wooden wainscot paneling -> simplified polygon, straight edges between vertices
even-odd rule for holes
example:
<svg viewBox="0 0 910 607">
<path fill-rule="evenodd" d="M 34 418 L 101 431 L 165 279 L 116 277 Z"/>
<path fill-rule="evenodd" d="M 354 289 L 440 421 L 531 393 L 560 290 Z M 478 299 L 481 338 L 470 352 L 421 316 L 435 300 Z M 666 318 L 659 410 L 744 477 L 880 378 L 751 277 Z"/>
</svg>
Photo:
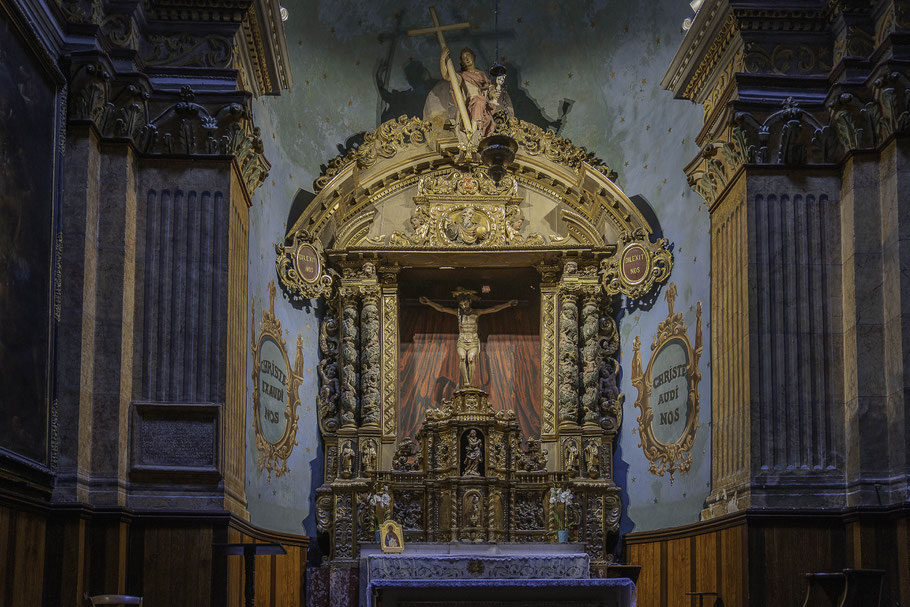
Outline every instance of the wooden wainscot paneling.
<svg viewBox="0 0 910 607">
<path fill-rule="evenodd" d="M 807 588 L 806 573 L 837 573 L 846 568 L 884 570 L 883 604 L 910 604 L 910 532 L 910 507 L 902 507 L 870 510 L 789 512 L 785 511 L 743 512 L 686 526 L 655 531 L 627 534 L 624 539 L 628 563 L 642 565 L 638 586 L 638 603 L 641 607 L 676 606 L 694 607 L 698 603 L 686 592 L 717 592 L 724 606 L 801 607 Z"/>
<path fill-rule="evenodd" d="M 256 606 L 275 607 L 297 607 L 305 604 L 305 572 L 309 538 L 295 535 L 263 530 L 234 519 L 227 535 L 230 543 L 279 543 L 287 550 L 287 555 L 262 556 L 256 557 L 255 578 L 255 602 Z M 243 605 L 244 579 L 243 556 L 232 556 L 227 559 L 227 605 Z"/>
<path fill-rule="evenodd" d="M 42 514 L 0 507 L 0 585 L 0 607 L 10 607 L 22 605 L 41 605 L 43 595 L 46 519 Z"/>
</svg>

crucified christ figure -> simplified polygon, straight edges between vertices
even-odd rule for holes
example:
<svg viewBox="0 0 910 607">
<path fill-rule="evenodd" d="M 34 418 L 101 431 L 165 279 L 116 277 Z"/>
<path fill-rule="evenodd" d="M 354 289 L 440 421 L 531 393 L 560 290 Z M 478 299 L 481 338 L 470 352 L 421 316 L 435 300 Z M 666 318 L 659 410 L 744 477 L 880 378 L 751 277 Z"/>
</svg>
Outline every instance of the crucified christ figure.
<svg viewBox="0 0 910 607">
<path fill-rule="evenodd" d="M 476 360 L 480 351 L 480 342 L 478 334 L 478 316 L 494 313 L 510 307 L 518 306 L 517 300 L 512 300 L 503 304 L 477 310 L 472 308 L 472 301 L 479 299 L 475 291 L 460 288 L 452 293 L 458 303 L 458 308 L 450 308 L 442 306 L 424 297 L 419 298 L 420 303 L 431 307 L 437 311 L 457 316 L 459 330 L 456 350 L 459 358 L 462 381 L 462 386 L 472 385 L 472 380 L 476 366 Z"/>
</svg>

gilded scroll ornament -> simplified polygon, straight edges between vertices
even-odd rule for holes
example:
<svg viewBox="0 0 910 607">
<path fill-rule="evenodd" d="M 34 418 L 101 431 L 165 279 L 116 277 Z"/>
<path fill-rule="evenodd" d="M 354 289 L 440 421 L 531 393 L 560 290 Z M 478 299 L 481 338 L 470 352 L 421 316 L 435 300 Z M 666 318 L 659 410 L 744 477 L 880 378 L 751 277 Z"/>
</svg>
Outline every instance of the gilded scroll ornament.
<svg viewBox="0 0 910 607">
<path fill-rule="evenodd" d="M 297 410 L 300 403 L 298 390 L 302 380 L 303 364 L 302 337 L 298 334 L 294 365 L 292 369 L 286 350 L 286 342 L 282 336 L 282 326 L 274 312 L 274 304 L 276 293 L 274 282 L 268 281 L 269 310 L 263 310 L 258 338 L 254 332 L 252 339 L 253 370 L 252 374 L 253 388 L 253 422 L 258 452 L 258 471 L 267 470 L 267 481 L 271 480 L 272 472 L 278 478 L 289 471 L 287 461 L 297 443 L 296 437 L 299 416 Z M 252 322 L 255 327 L 255 302 L 252 306 Z"/>
<path fill-rule="evenodd" d="M 287 289 L 292 299 L 297 300 L 327 297 L 331 291 L 333 280 L 326 267 L 324 251 L 321 242 L 306 230 L 298 230 L 283 244 L 275 244 L 277 272 L 282 283 Z"/>
<path fill-rule="evenodd" d="M 633 231 L 625 231 L 619 235 L 616 254 L 601 262 L 602 280 L 603 288 L 608 295 L 623 294 L 632 299 L 641 299 L 651 291 L 655 284 L 663 282 L 668 278 L 673 265 L 672 255 L 669 249 L 669 241 L 664 237 L 652 243 L 643 229 L 639 228 Z"/>
<path fill-rule="evenodd" d="M 641 412 L 638 418 L 640 442 L 653 474 L 661 476 L 668 472 L 672 484 L 675 471 L 684 474 L 690 469 L 692 461 L 691 451 L 698 427 L 699 401 L 698 383 L 701 377 L 698 364 L 702 351 L 701 302 L 696 305 L 696 332 L 694 349 L 689 340 L 683 314 L 679 312 L 674 313 L 674 304 L 677 292 L 675 284 L 671 283 L 667 290 L 668 317 L 660 323 L 651 345 L 652 355 L 646 370 L 642 370 L 641 343 L 637 335 L 634 341 L 631 380 L 639 392 L 635 405 Z"/>
<path fill-rule="evenodd" d="M 617 174 L 601 160 L 583 148 L 575 146 L 570 140 L 557 135 L 550 129 L 545 130 L 531 123 L 525 122 L 513 117 L 496 125 L 496 133 L 510 136 L 517 142 L 524 152 L 531 156 L 543 155 L 550 160 L 567 166 L 578 171 L 584 162 L 611 180 L 616 180 Z"/>
<path fill-rule="evenodd" d="M 345 155 L 337 157 L 329 162 L 327 170 L 314 182 L 314 188 L 317 193 L 324 188 L 332 178 L 351 163 L 356 163 L 359 168 L 368 168 L 372 166 L 380 159 L 391 159 L 400 151 L 413 145 L 426 143 L 428 135 L 433 130 L 433 125 L 419 118 L 403 116 L 386 122 L 373 131 L 365 134 L 363 143 L 359 146 Z"/>
</svg>

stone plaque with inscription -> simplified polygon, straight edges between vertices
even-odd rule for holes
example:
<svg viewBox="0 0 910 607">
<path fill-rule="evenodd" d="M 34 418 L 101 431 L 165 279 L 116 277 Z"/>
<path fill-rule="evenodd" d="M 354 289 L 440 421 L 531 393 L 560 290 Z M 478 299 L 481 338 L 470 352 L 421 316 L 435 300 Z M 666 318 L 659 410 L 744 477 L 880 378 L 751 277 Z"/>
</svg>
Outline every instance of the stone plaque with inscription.
<svg viewBox="0 0 910 607">
<path fill-rule="evenodd" d="M 204 477 L 214 481 L 220 478 L 219 465 L 219 416 L 221 405 L 216 403 L 154 403 L 138 402 L 133 404 L 130 469 L 131 478 L 143 480 L 197 481 Z"/>
<path fill-rule="evenodd" d="M 689 385 L 688 378 L 689 359 L 687 344 L 680 339 L 672 339 L 661 346 L 653 356 L 651 366 L 652 407 L 654 414 L 652 421 L 652 429 L 656 439 L 665 444 L 675 443 L 681 436 L 685 429 L 688 418 Z"/>
<path fill-rule="evenodd" d="M 253 333 L 251 346 L 253 359 L 253 370 L 252 374 L 253 426 L 259 455 L 258 459 L 259 471 L 266 470 L 270 482 L 272 473 L 279 477 L 289 470 L 287 460 L 297 442 L 296 438 L 299 416 L 297 411 L 300 401 L 298 390 L 302 379 L 303 356 L 302 349 L 302 337 L 298 335 L 293 369 L 290 363 L 280 321 L 274 311 L 276 288 L 273 281 L 268 282 L 269 308 L 262 311 L 258 337 Z M 254 306 L 252 320 L 255 327 L 256 318 Z"/>
</svg>

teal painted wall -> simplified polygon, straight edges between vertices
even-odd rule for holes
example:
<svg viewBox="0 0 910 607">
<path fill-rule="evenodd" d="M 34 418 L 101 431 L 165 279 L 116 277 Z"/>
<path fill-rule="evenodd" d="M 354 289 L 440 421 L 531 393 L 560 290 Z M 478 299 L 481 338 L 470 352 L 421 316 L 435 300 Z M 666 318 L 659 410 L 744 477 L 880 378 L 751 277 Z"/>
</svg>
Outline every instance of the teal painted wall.
<svg viewBox="0 0 910 607">
<path fill-rule="evenodd" d="M 616 313 L 622 339 L 623 390 L 626 395 L 623 424 L 616 454 L 616 475 L 626 494 L 622 531 L 640 531 L 695 522 L 710 488 L 710 394 L 709 217 L 703 201 L 688 187 L 682 168 L 698 151 L 693 140 L 701 125 L 701 109 L 662 90 L 658 85 L 682 39 L 680 24 L 691 12 L 685 0 L 650 0 L 646 2 L 502 2 L 499 17 L 501 61 L 510 68 L 508 86 L 520 118 L 559 129 L 559 133 L 598 155 L 619 173 L 618 183 L 631 198 L 638 194 L 649 202 L 674 250 L 675 266 L 670 280 L 678 285 L 677 311 L 685 311 L 690 339 L 694 340 L 695 304 L 702 301 L 705 343 L 702 364 L 700 426 L 694 448 L 692 470 L 671 481 L 651 474 L 638 442 L 636 392 L 628 377 L 634 335 L 640 335 L 646 367 L 652 338 L 667 311 L 662 292 L 651 310 L 624 307 Z M 295 87 L 276 98 L 259 98 L 253 107 L 273 171 L 256 194 L 251 212 L 249 292 L 259 311 L 267 300 L 266 283 L 275 276 L 273 244 L 284 235 L 292 202 L 302 192 L 310 192 L 322 165 L 339 153 L 351 136 L 374 129 L 381 121 L 422 107 L 425 90 L 438 79 L 439 49 L 434 37 L 408 38 L 403 31 L 430 23 L 425 2 L 320 2 L 305 5 L 288 1 L 287 37 Z M 314 534 L 312 491 L 322 478 L 315 413 L 318 314 L 312 310 L 297 310 L 279 297 L 275 307 L 292 348 L 298 332 L 304 337 L 304 383 L 301 389 L 299 444 L 289 460 L 290 474 L 270 482 L 257 470 L 250 398 L 247 458 L 247 493 L 252 522 L 273 529 Z M 475 26 L 472 31 L 446 36 L 454 50 L 469 45 L 478 53 L 477 65 L 486 69 L 495 58 L 493 2 L 454 2 L 439 0 L 436 5 L 443 23 L 470 20 Z"/>
</svg>

